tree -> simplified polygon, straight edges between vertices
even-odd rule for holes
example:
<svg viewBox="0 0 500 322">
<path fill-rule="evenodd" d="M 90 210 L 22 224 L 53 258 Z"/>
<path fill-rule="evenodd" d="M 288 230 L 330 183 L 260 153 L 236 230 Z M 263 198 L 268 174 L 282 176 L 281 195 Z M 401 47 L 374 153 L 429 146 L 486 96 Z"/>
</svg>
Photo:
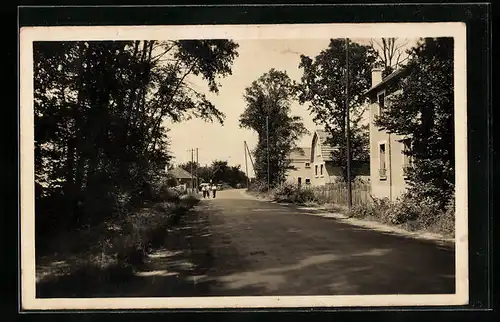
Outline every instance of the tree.
<svg viewBox="0 0 500 322">
<path fill-rule="evenodd" d="M 51 212 L 61 214 L 61 220 L 69 217 L 74 225 L 91 218 L 98 219 L 113 212 L 113 207 L 124 193 L 140 201 L 149 183 L 158 179 L 170 161 L 168 131 L 162 124 L 166 117 L 178 122 L 195 116 L 205 120 L 223 122 L 224 116 L 204 95 L 191 87 L 188 78 L 198 76 L 204 79 L 212 92 L 218 93 L 218 79 L 231 74 L 231 67 L 238 45 L 228 40 L 177 40 L 164 41 L 36 42 L 34 46 L 35 168 L 38 206 L 37 213 L 49 212 L 39 205 L 61 208 Z"/>
<path fill-rule="evenodd" d="M 428 197 L 437 201 L 443 206 L 452 197 L 454 189 L 454 95 L 453 72 L 453 38 L 424 38 L 416 47 L 411 50 L 408 64 L 404 67 L 404 71 L 407 76 L 403 78 L 399 86 L 404 90 L 400 93 L 388 98 L 389 108 L 384 110 L 376 119 L 375 124 L 387 132 L 410 137 L 411 147 L 406 153 L 411 157 L 413 166 L 408 173 L 409 191 L 420 197 Z"/>
<path fill-rule="evenodd" d="M 286 172 L 290 166 L 289 154 L 296 145 L 296 141 L 303 135 L 308 133 L 304 126 L 300 117 L 290 115 L 291 110 L 290 105 L 295 93 L 293 84 L 286 72 L 271 69 L 256 80 L 245 90 L 244 98 L 248 106 L 240 117 L 240 127 L 254 130 L 258 135 L 258 142 L 255 151 L 255 168 L 257 179 L 263 181 L 267 181 L 268 155 L 269 157 L 269 179 L 272 186 L 284 181 L 286 177 Z M 267 134 L 266 116 L 269 120 L 268 125 L 269 130 Z"/>
<path fill-rule="evenodd" d="M 328 47 L 313 59 L 302 54 L 299 67 L 303 69 L 301 81 L 297 86 L 299 93 L 299 100 L 301 104 L 309 103 L 307 108 L 314 117 L 315 122 L 324 126 L 325 130 L 329 133 L 328 144 L 335 148 L 332 153 L 333 164 L 341 168 L 343 176 L 343 180 L 347 181 L 346 117 L 347 113 L 346 104 L 346 39 L 332 39 Z M 375 54 L 371 47 L 357 44 L 349 41 L 349 104 L 351 140 L 351 158 L 354 164 L 369 162 L 369 148 L 368 125 L 362 123 L 365 110 L 363 93 L 371 87 L 371 74 L 372 66 L 375 61 Z M 355 177 L 355 166 L 351 172 L 351 178 Z"/>
<path fill-rule="evenodd" d="M 370 41 L 370 45 L 374 51 L 377 55 L 377 63 L 383 67 L 383 77 L 384 77 L 392 73 L 399 65 L 402 61 L 406 60 L 407 56 L 406 51 L 404 47 L 409 43 L 407 41 L 401 40 L 398 38 L 381 38 L 380 40 L 372 39 Z"/>
</svg>

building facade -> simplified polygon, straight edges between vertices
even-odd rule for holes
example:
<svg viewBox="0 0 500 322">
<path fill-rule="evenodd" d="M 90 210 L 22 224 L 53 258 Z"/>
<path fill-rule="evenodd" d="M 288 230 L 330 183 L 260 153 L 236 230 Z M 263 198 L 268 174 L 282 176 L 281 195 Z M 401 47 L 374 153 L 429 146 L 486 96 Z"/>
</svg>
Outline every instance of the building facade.
<svg viewBox="0 0 500 322">
<path fill-rule="evenodd" d="M 402 70 L 397 70 L 383 79 L 382 78 L 382 69 L 374 69 L 372 72 L 372 86 L 366 93 L 369 100 L 368 106 L 370 117 L 370 123 L 369 127 L 370 137 L 370 171 L 371 193 L 374 197 L 381 198 L 388 198 L 393 201 L 406 190 L 407 186 L 405 171 L 406 168 L 411 165 L 411 160 L 403 152 L 410 147 L 408 138 L 398 135 L 388 133 L 374 125 L 374 121 L 383 109 L 388 108 L 388 100 L 394 95 L 401 92 L 400 82 L 404 75 Z"/>
<path fill-rule="evenodd" d="M 311 185 L 311 174 L 310 151 L 311 149 L 308 147 L 300 147 L 293 150 L 290 155 L 290 168 L 287 172 L 287 182 L 295 184 L 306 185 Z"/>
<path fill-rule="evenodd" d="M 342 176 L 341 167 L 334 165 L 332 153 L 334 149 L 328 142 L 328 133 L 321 129 L 317 129 L 312 136 L 311 146 L 299 148 L 291 152 L 290 158 L 293 169 L 288 170 L 287 175 L 287 181 L 296 184 L 304 184 L 312 186 L 322 186 L 329 183 L 334 183 L 340 180 Z M 355 164 L 354 166 L 356 177 L 366 181 L 370 180 L 370 169 L 368 164 Z"/>
</svg>

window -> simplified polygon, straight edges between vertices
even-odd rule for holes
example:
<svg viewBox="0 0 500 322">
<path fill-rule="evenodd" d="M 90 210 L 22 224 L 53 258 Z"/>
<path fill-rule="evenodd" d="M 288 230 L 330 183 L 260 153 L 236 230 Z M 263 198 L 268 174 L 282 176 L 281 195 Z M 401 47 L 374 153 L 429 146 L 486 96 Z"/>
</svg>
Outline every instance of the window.
<svg viewBox="0 0 500 322">
<path fill-rule="evenodd" d="M 305 168 L 310 168 L 310 163 L 308 162 L 305 163 Z"/>
<path fill-rule="evenodd" d="M 323 175 L 323 167 L 324 167 L 322 163 L 320 166 L 320 175 Z"/>
<path fill-rule="evenodd" d="M 302 178 L 300 177 L 298 177 L 298 185 L 301 185 L 302 181 Z"/>
<path fill-rule="evenodd" d="M 386 169 L 386 144 L 384 143 L 379 145 L 379 163 L 380 161 L 379 168 L 379 176 L 380 180 L 384 180 L 387 178 Z"/>
<path fill-rule="evenodd" d="M 411 166 L 411 157 L 407 154 L 410 150 L 411 152 L 411 143 L 410 139 L 405 139 L 402 141 L 403 145 L 402 153 L 403 159 L 402 165 L 403 167 L 403 173 L 405 177 L 406 175 L 408 170 Z"/>
<path fill-rule="evenodd" d="M 317 177 L 318 173 L 318 165 L 315 165 L 315 174 Z"/>
<path fill-rule="evenodd" d="M 305 181 L 306 185 L 309 185 L 311 183 L 309 178 L 306 178 Z"/>
<path fill-rule="evenodd" d="M 381 92 L 383 93 L 378 94 L 378 113 L 379 115 L 384 108 L 385 106 L 385 92 Z"/>
</svg>

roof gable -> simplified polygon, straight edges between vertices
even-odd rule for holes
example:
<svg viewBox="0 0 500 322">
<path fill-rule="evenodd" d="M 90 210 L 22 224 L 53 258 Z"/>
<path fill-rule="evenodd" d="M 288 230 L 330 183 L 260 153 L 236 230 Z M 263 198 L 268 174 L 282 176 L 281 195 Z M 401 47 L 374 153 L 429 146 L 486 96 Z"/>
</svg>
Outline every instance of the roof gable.
<svg viewBox="0 0 500 322">
<path fill-rule="evenodd" d="M 322 157 L 324 161 L 333 161 L 332 156 L 332 152 L 336 149 L 328 143 L 328 139 L 332 137 L 331 136 L 328 132 L 323 129 L 317 129 L 314 134 L 313 136 L 312 143 L 313 147 L 316 143 L 319 143 L 320 152 Z M 313 152 L 311 150 L 311 158 L 314 158 Z"/>
<path fill-rule="evenodd" d="M 291 161 L 309 161 L 310 159 L 311 152 L 311 148 L 309 147 L 299 147 L 292 150 L 289 157 Z"/>
<path fill-rule="evenodd" d="M 169 173 L 176 177 L 178 179 L 188 179 L 192 178 L 192 174 L 180 167 L 177 167 L 169 171 Z"/>
</svg>

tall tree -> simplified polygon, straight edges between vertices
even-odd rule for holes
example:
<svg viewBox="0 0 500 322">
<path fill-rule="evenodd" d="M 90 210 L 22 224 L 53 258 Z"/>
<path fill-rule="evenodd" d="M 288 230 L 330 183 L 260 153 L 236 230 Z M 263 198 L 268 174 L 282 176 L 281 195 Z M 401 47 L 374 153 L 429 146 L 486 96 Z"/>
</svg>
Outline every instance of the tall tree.
<svg viewBox="0 0 500 322">
<path fill-rule="evenodd" d="M 329 136 L 327 143 L 334 147 L 332 158 L 335 165 L 341 168 L 344 180 L 347 180 L 347 171 L 346 162 L 347 158 L 346 139 L 347 112 L 346 105 L 346 39 L 332 39 L 328 47 L 322 51 L 313 59 L 302 54 L 299 66 L 303 71 L 301 81 L 297 86 L 299 93 L 299 101 L 303 104 L 308 103 L 308 109 L 313 116 L 314 120 L 317 124 L 323 125 Z M 365 99 L 362 94 L 371 86 L 371 71 L 376 56 L 371 46 L 365 46 L 349 41 L 349 101 L 348 101 L 350 117 L 351 143 L 351 159 L 355 165 L 369 161 L 369 149 L 368 124 L 363 123 Z M 351 173 L 353 179 L 356 173 L 353 166 Z"/>
<path fill-rule="evenodd" d="M 405 48 L 409 42 L 398 38 L 382 38 L 380 39 L 370 39 L 370 45 L 373 49 L 377 55 L 377 62 L 383 69 L 383 77 L 387 76 L 395 70 L 402 62 L 406 60 L 408 56 Z"/>
<path fill-rule="evenodd" d="M 273 69 L 256 79 L 245 91 L 244 98 L 248 106 L 240 117 L 240 127 L 254 130 L 258 135 L 258 142 L 255 151 L 255 169 L 258 180 L 267 181 L 268 175 L 271 184 L 275 185 L 284 181 L 286 177 L 286 172 L 290 166 L 289 154 L 296 145 L 296 141 L 303 135 L 308 133 L 303 124 L 301 117 L 291 115 L 291 102 L 295 96 L 295 92 L 293 84 L 287 73 Z M 268 124 L 265 123 L 268 117 Z"/>
<path fill-rule="evenodd" d="M 34 44 L 34 97 L 35 119 L 35 167 L 38 201 L 51 199 L 44 205 L 61 207 L 57 212 L 63 217 L 73 218 L 73 223 L 111 213 L 119 195 L 124 194 L 141 198 L 149 182 L 154 181 L 163 172 L 170 159 L 168 152 L 168 130 L 162 125 L 166 117 L 179 122 L 187 118 L 198 117 L 205 120 L 223 122 L 224 116 L 204 95 L 190 86 L 189 77 L 201 77 L 206 81 L 211 91 L 217 93 L 219 88 L 218 79 L 230 75 L 232 62 L 237 55 L 237 44 L 228 40 L 180 40 L 168 41 L 38 42 Z"/>
<path fill-rule="evenodd" d="M 406 152 L 412 160 L 412 167 L 408 173 L 409 191 L 421 197 L 428 197 L 440 202 L 442 206 L 452 197 L 454 189 L 454 94 L 453 71 L 453 38 L 426 38 L 421 40 L 417 46 L 411 50 L 408 64 L 403 68 L 407 76 L 400 83 L 401 93 L 388 98 L 389 108 L 385 109 L 376 119 L 375 124 L 388 132 L 410 137 L 412 147 Z"/>
</svg>

